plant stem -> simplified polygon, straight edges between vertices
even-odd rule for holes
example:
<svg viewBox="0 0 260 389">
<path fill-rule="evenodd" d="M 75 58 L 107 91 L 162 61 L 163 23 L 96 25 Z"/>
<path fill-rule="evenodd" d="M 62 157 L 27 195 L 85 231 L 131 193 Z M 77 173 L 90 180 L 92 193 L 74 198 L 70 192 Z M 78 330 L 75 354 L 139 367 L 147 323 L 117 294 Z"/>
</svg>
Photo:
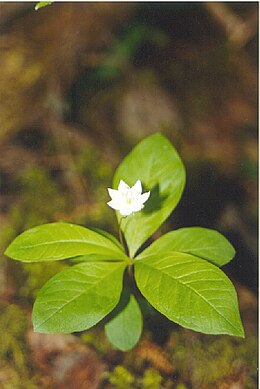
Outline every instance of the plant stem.
<svg viewBox="0 0 260 389">
<path fill-rule="evenodd" d="M 119 224 L 118 231 L 119 235 L 119 239 L 122 246 L 125 248 L 123 237 L 122 231 L 121 229 L 121 225 L 122 219 L 121 217 Z"/>
<path fill-rule="evenodd" d="M 118 230 L 119 240 L 121 244 L 124 249 L 126 254 L 128 255 L 128 249 L 124 239 L 123 233 L 121 229 L 121 223 L 123 218 L 121 216 L 121 218 L 118 225 Z"/>
<path fill-rule="evenodd" d="M 128 265 L 127 269 L 129 277 L 130 283 L 132 284 L 134 279 L 133 274 L 133 265 L 131 264 L 129 265 Z"/>
</svg>

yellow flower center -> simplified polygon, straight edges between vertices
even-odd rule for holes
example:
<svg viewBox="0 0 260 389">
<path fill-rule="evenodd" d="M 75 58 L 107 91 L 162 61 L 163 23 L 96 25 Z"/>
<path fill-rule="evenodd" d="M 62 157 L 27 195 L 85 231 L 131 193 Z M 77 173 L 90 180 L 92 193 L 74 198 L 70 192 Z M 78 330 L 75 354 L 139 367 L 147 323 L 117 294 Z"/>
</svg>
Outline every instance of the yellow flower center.
<svg viewBox="0 0 260 389">
<path fill-rule="evenodd" d="M 132 198 L 131 197 L 127 197 L 126 202 L 127 204 L 131 204 L 132 202 Z"/>
</svg>

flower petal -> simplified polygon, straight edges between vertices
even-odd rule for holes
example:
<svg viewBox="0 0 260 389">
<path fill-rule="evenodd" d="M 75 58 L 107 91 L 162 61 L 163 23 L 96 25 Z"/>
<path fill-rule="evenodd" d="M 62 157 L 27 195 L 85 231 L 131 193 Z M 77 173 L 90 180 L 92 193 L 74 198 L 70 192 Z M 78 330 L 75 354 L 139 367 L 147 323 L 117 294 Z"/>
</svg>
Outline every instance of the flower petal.
<svg viewBox="0 0 260 389">
<path fill-rule="evenodd" d="M 131 189 L 131 194 L 133 197 L 134 198 L 140 195 L 141 195 L 142 189 L 142 185 L 140 180 L 139 179 Z"/>
<path fill-rule="evenodd" d="M 130 188 L 130 187 L 122 180 L 121 179 L 118 187 L 118 191 L 125 194 Z"/>
<path fill-rule="evenodd" d="M 138 201 L 139 202 L 134 202 L 131 207 L 132 208 L 132 212 L 137 212 L 144 208 L 144 206 L 142 202 Z"/>
<path fill-rule="evenodd" d="M 110 200 L 112 201 L 107 202 L 107 206 L 108 205 L 112 208 L 116 210 L 118 210 L 122 207 L 121 206 L 120 202 L 114 200 Z"/>
<path fill-rule="evenodd" d="M 140 196 L 139 201 L 140 199 L 142 203 L 145 203 L 148 199 L 150 195 L 150 191 L 148 192 L 146 192 L 141 195 Z"/>
<path fill-rule="evenodd" d="M 128 216 L 132 214 L 134 212 L 133 209 L 132 205 L 125 204 L 124 206 L 120 207 L 119 211 L 122 217 L 123 216 Z"/>
<path fill-rule="evenodd" d="M 108 187 L 108 192 L 111 198 L 112 199 L 116 199 L 114 200 L 121 198 L 121 195 L 118 190 L 113 189 L 109 188 Z"/>
</svg>

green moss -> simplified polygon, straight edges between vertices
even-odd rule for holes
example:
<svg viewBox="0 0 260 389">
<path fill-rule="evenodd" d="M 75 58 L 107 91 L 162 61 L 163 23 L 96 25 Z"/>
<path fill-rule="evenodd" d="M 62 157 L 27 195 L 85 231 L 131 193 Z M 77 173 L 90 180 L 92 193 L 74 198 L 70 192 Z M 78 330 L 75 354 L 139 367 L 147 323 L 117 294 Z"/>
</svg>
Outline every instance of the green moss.
<svg viewBox="0 0 260 389">
<path fill-rule="evenodd" d="M 6 306 L 2 305 L 0 307 L 0 332 L 2 335 L 0 345 L 0 360 L 2 361 L 0 369 L 0 387 L 4 389 L 35 389 L 38 387 L 36 383 L 36 378 L 33 374 L 31 363 L 25 337 L 28 323 L 27 316 L 25 312 L 15 304 Z"/>
<path fill-rule="evenodd" d="M 104 332 L 104 330 L 102 326 L 97 326 L 84 332 L 80 336 L 83 343 L 94 348 L 98 353 L 98 354 L 103 356 L 107 354 L 112 348 L 111 344 L 108 340 Z"/>
<path fill-rule="evenodd" d="M 115 367 L 112 373 L 110 374 L 108 379 L 109 383 L 113 385 L 113 388 L 118 389 L 133 389 L 134 387 L 133 385 L 135 380 L 133 375 L 124 367 L 120 365 Z"/>
<path fill-rule="evenodd" d="M 147 368 L 144 372 L 141 378 L 137 373 L 133 373 L 126 367 L 122 365 L 117 365 L 111 373 L 106 373 L 106 377 L 108 382 L 107 387 L 105 384 L 104 388 L 123 389 L 162 389 L 163 378 L 159 372 L 151 368 Z"/>
<path fill-rule="evenodd" d="M 171 356 L 172 362 L 177 371 L 184 381 L 191 383 L 193 389 L 197 389 L 201 387 L 218 387 L 220 383 L 231 377 L 241 378 L 243 374 L 245 378 L 245 388 L 251 389 L 256 385 L 257 373 L 256 363 L 257 359 L 257 341 L 256 337 L 241 339 L 225 336 L 220 336 L 214 337 L 210 336 L 198 335 L 183 331 L 172 334 L 169 346 L 169 352 Z"/>
<path fill-rule="evenodd" d="M 146 370 L 145 371 L 143 377 L 141 380 L 141 388 L 144 389 L 161 389 L 162 377 L 159 372 L 153 369 L 148 369 Z"/>
<path fill-rule="evenodd" d="M 33 263 L 29 264 L 25 263 L 20 264 L 16 264 L 16 266 L 20 266 L 23 274 L 18 275 L 16 271 L 16 286 L 18 289 L 19 295 L 21 298 L 28 299 L 32 303 L 37 295 L 42 286 L 52 277 L 57 273 L 61 271 L 67 267 L 66 263 L 59 261 L 54 262 L 44 263 Z"/>
<path fill-rule="evenodd" d="M 64 194 L 57 184 L 43 168 L 39 167 L 31 167 L 24 170 L 18 178 L 17 184 L 18 186 L 19 201 L 12 208 L 10 212 L 10 216 L 13 223 L 18 226 L 23 230 L 39 224 L 45 223 L 51 220 L 55 220 L 55 216 L 66 211 L 69 206 L 69 201 L 68 196 L 64 195 Z"/>
</svg>

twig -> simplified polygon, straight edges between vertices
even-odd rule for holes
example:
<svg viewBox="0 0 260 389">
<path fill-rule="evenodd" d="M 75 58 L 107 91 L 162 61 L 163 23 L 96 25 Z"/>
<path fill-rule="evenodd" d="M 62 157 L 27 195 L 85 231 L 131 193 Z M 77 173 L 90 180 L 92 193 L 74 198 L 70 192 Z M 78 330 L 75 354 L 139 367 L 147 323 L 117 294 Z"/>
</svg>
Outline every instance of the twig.
<svg viewBox="0 0 260 389">
<path fill-rule="evenodd" d="M 233 46 L 239 49 L 243 48 L 257 33 L 258 21 L 258 17 L 257 12 L 254 12 L 244 21 L 238 16 L 233 12 L 229 6 L 221 2 L 207 2 L 203 4 L 209 12 L 224 29 L 229 39 Z"/>
</svg>

